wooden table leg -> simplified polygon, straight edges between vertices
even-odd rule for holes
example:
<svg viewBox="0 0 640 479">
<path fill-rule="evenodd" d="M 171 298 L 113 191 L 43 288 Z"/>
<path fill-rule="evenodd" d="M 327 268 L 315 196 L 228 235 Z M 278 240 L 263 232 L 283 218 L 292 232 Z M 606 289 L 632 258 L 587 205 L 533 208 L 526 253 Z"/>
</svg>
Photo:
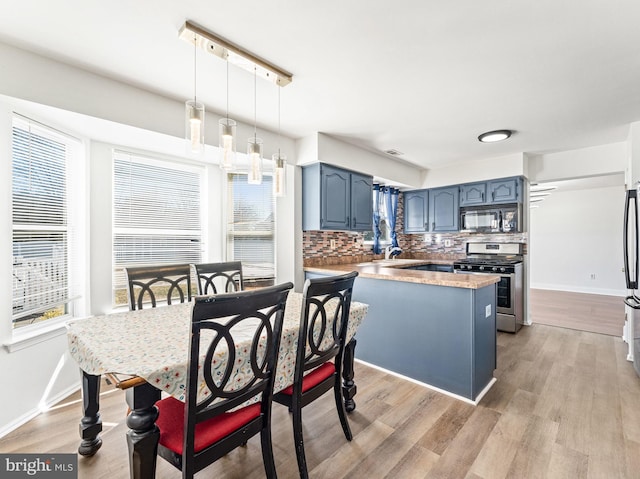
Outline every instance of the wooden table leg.
<svg viewBox="0 0 640 479">
<path fill-rule="evenodd" d="M 101 448 L 102 441 L 98 434 L 102 431 L 102 422 L 99 411 L 100 376 L 91 375 L 81 370 L 82 374 L 82 388 L 83 410 L 84 415 L 80 422 L 79 429 L 80 436 L 82 440 L 77 452 L 83 456 L 92 456 Z"/>
<path fill-rule="evenodd" d="M 342 374 L 343 380 L 343 384 L 342 388 L 346 411 L 351 412 L 355 410 L 356 406 L 354 399 L 353 399 L 357 392 L 357 387 L 353 380 L 354 378 L 354 364 L 356 339 L 352 338 L 345 347 L 344 354 L 344 361 Z"/>
<path fill-rule="evenodd" d="M 126 390 L 126 401 L 132 412 L 128 415 L 126 422 L 129 429 L 127 433 L 127 441 L 129 453 L 130 477 L 134 479 L 151 479 L 155 478 L 157 448 L 160 435 L 159 429 L 155 424 L 158 414 L 158 410 L 155 404 L 161 397 L 160 391 L 147 383 L 142 384 Z"/>
</svg>

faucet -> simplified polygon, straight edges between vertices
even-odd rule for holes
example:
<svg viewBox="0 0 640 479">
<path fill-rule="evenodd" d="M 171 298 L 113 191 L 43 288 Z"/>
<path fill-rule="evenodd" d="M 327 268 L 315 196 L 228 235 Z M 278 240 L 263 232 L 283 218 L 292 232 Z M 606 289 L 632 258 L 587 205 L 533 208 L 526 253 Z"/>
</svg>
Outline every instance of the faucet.
<svg viewBox="0 0 640 479">
<path fill-rule="evenodd" d="M 385 258 L 386 260 L 391 259 L 395 259 L 396 256 L 402 253 L 402 249 L 398 247 L 395 247 L 390 245 L 385 248 Z"/>
</svg>

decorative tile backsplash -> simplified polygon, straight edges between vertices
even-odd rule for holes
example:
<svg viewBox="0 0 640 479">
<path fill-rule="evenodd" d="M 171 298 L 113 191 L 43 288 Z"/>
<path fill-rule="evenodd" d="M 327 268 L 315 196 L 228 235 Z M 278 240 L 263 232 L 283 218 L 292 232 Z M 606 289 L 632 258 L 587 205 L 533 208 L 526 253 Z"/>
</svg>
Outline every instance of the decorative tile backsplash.
<svg viewBox="0 0 640 479">
<path fill-rule="evenodd" d="M 490 234 L 464 233 L 457 232 L 447 233 L 405 234 L 400 232 L 404 229 L 403 220 L 403 195 L 399 194 L 399 199 L 396 229 L 398 233 L 398 242 L 403 251 L 399 258 L 432 259 L 448 259 L 455 260 L 466 256 L 466 242 L 516 242 L 525 243 L 525 255 L 527 250 L 528 233 L 500 234 L 496 233 Z M 360 232 L 334 231 L 303 231 L 303 256 L 305 265 L 330 264 L 361 262 L 383 258 L 384 254 L 374 255 L 371 244 L 364 244 L 364 234 Z M 332 248 L 332 240 L 335 242 Z"/>
</svg>

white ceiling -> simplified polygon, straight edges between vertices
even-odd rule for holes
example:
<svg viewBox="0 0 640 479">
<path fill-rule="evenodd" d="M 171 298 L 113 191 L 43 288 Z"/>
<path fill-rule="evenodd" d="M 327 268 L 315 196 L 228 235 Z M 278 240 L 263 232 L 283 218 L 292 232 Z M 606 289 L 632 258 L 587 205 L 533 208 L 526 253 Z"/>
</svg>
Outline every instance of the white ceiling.
<svg viewBox="0 0 640 479">
<path fill-rule="evenodd" d="M 0 40 L 182 101 L 193 96 L 193 47 L 178 38 L 178 30 L 187 18 L 293 73 L 293 83 L 281 90 L 282 132 L 296 139 L 320 131 L 379 152 L 392 148 L 404 152 L 402 159 L 429 169 L 449 163 L 500 156 L 521 152 L 534 153 L 572 149 L 625 140 L 629 123 L 640 119 L 640 0 L 500 0 L 414 1 L 348 0 L 303 1 L 127 0 L 20 0 L 0 14 Z M 226 102 L 225 62 L 202 51 L 198 55 L 198 97 L 212 110 L 224 112 Z M 230 69 L 230 117 L 252 124 L 254 114 L 253 75 L 234 67 Z M 259 80 L 257 94 L 257 123 L 266 128 L 277 129 L 277 86 Z M 508 142 L 481 145 L 475 138 L 484 131 L 506 128 L 517 131 Z"/>
</svg>

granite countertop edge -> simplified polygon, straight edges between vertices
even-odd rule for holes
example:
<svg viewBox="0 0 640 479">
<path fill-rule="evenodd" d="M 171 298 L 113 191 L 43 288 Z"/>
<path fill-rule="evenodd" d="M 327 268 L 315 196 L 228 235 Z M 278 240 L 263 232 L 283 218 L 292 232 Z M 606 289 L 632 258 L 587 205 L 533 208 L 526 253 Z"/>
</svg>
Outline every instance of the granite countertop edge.
<svg viewBox="0 0 640 479">
<path fill-rule="evenodd" d="M 449 260 L 383 260 L 360 263 L 352 263 L 316 266 L 305 266 L 303 271 L 324 274 L 342 274 L 352 271 L 357 271 L 360 277 L 385 280 L 409 282 L 430 285 L 474 289 L 479 289 L 491 285 L 500 281 L 500 276 L 488 274 L 461 274 L 403 269 L 409 266 L 416 266 L 430 264 L 452 264 Z"/>
</svg>

